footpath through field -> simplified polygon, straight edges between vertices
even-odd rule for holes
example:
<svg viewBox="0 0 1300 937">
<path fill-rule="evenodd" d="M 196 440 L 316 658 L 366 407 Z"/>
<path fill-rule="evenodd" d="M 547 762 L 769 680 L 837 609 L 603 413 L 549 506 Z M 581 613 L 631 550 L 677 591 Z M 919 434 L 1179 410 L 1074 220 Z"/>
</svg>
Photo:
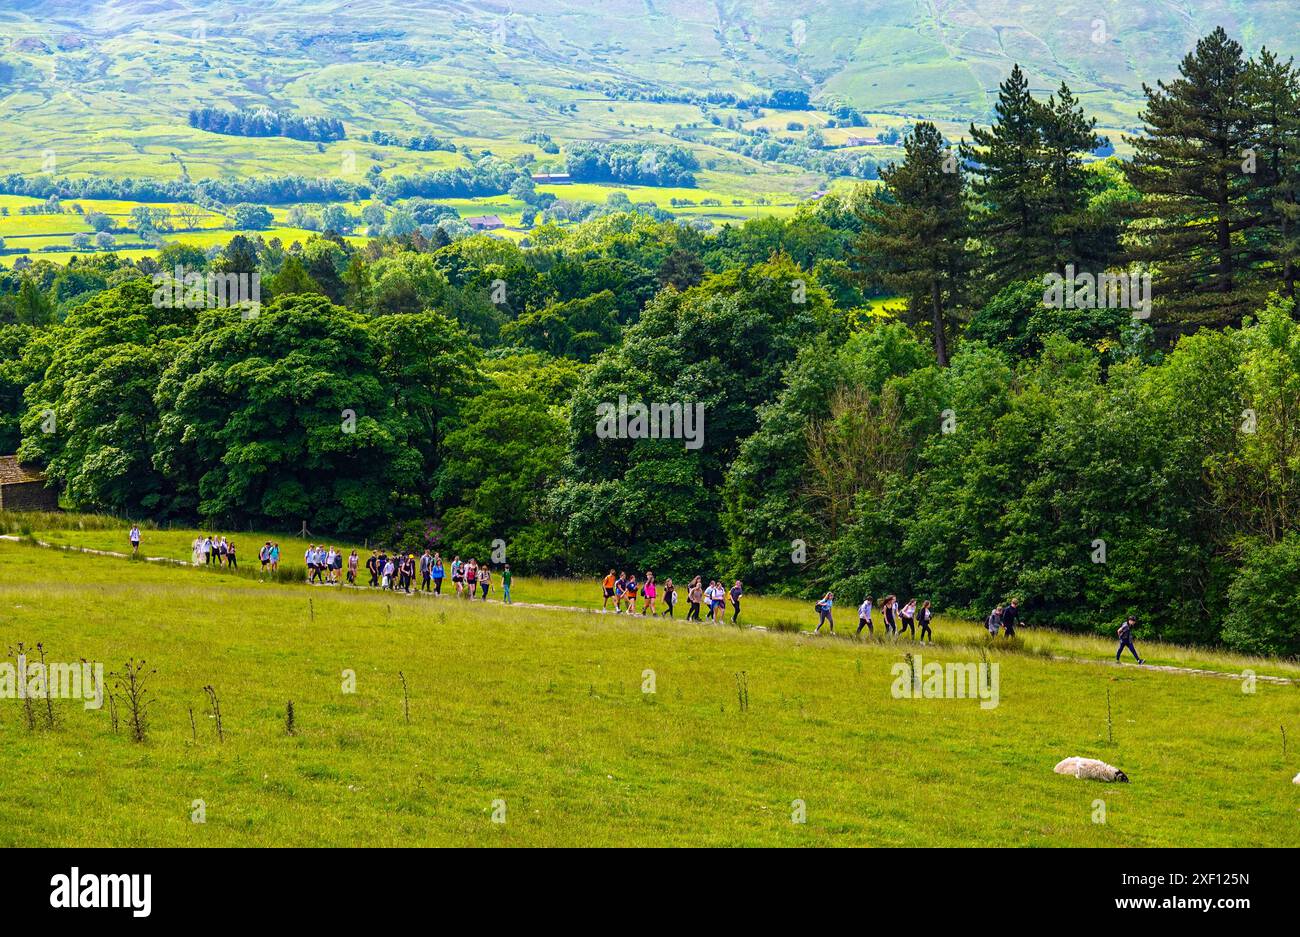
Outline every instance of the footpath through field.
<svg viewBox="0 0 1300 937">
<path fill-rule="evenodd" d="M 1105 659 L 1084 658 L 1051 654 L 1051 659 L 1062 662 L 1117 667 L 1137 667 L 1144 670 L 1238 680 L 1245 679 L 1242 673 L 1169 665 L 1143 664 L 1122 664 Z M 32 544 L 42 548 L 124 559 L 130 558 L 128 553 L 52 543 L 13 535 L 0 535 L 0 540 Z M 519 601 L 510 603 L 510 607 L 572 612 L 595 615 L 627 614 L 631 617 L 646 618 L 635 613 L 611 613 L 606 610 L 575 606 Z M 142 561 L 193 568 L 194 563 L 170 557 L 140 556 Z M 1292 685 L 1300 682 L 1293 679 L 1269 675 L 1255 674 L 1253 679 L 1260 682 L 1283 685 Z M 416 591 L 411 593 L 394 592 L 393 594 L 411 598 L 455 598 Z M 339 583 L 340 587 L 370 593 L 371 587 Z M 734 627 L 763 632 L 771 630 L 760 625 L 738 625 Z M 848 636 L 822 635 L 820 637 L 849 641 Z M 813 637 L 815 632 L 802 629 L 801 635 Z M 485 600 L 480 601 L 503 605 L 499 599 Z"/>
</svg>

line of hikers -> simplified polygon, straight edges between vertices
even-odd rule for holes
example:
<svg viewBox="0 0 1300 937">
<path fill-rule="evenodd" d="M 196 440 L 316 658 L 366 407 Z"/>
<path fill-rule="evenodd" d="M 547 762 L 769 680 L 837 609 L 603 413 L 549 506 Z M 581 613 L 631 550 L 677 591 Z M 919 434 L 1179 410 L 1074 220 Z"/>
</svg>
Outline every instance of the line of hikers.
<svg viewBox="0 0 1300 937">
<path fill-rule="evenodd" d="M 420 584 L 416 590 L 441 596 L 444 579 L 451 578 L 457 596 L 472 600 L 477 593 L 482 601 L 487 601 L 494 576 L 488 564 L 480 565 L 473 557 L 464 563 L 457 554 L 448 567 L 439 552 L 426 550 L 418 559 L 414 553 L 389 555 L 385 548 L 372 550 L 364 563 L 371 587 L 411 594 L 418 570 Z M 346 557 L 332 546 L 309 545 L 305 555 L 309 583 L 338 584 L 345 580 L 348 585 L 356 585 L 360 562 L 359 552 L 355 549 Z M 511 591 L 513 575 L 509 564 L 503 564 L 500 574 L 503 602 L 512 604 Z"/>
<path fill-rule="evenodd" d="M 602 581 L 602 611 L 607 612 L 613 599 L 616 614 L 659 615 L 672 618 L 678 603 L 678 591 L 671 578 L 664 579 L 661 587 L 656 581 L 653 571 L 647 571 L 643 581 L 638 581 L 637 574 L 610 569 Z M 709 622 L 720 623 L 725 616 L 726 602 L 730 599 L 732 610 L 731 623 L 738 624 L 744 590 L 740 580 L 736 580 L 728 591 L 719 580 L 711 580 L 705 587 L 701 576 L 696 575 L 686 588 L 686 600 L 689 606 L 685 620 L 701 621 L 701 608 L 706 607 Z M 636 609 L 638 596 L 644 600 L 640 612 Z M 661 597 L 663 605 L 661 612 L 656 606 Z"/>
<path fill-rule="evenodd" d="M 922 642 L 933 639 L 931 624 L 933 612 L 930 600 L 923 601 L 918 610 L 916 598 L 911 599 L 900 608 L 897 596 L 890 594 L 881 599 L 880 604 L 884 633 L 893 637 L 907 632 L 916 640 L 916 623 L 921 626 L 920 638 Z M 828 634 L 835 635 L 835 628 L 833 616 L 834 592 L 829 590 L 813 607 L 820 617 L 813 634 L 819 634 L 823 625 L 828 625 Z M 858 608 L 859 624 L 854 636 L 859 638 L 865 627 L 870 637 L 874 635 L 873 611 L 874 605 L 872 596 L 867 596 Z"/>
<path fill-rule="evenodd" d="M 224 535 L 220 536 L 206 534 L 192 541 L 192 550 L 191 561 L 193 565 L 216 565 L 233 569 L 238 569 L 236 545 L 232 539 L 228 541 Z M 133 526 L 130 533 L 133 554 L 138 554 L 140 541 L 139 527 Z M 278 567 L 278 548 L 277 546 L 276 564 Z"/>
</svg>

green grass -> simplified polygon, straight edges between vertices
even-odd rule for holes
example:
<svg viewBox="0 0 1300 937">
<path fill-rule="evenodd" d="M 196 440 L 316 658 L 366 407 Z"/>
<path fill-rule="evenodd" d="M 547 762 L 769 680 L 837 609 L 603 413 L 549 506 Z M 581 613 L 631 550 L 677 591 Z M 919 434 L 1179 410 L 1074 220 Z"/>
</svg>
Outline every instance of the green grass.
<svg viewBox="0 0 1300 937">
<path fill-rule="evenodd" d="M 984 650 L 1000 668 L 1000 706 L 984 710 L 973 700 L 894 700 L 892 667 L 910 650 L 934 661 L 979 661 L 980 651 L 960 644 L 918 648 L 652 620 L 291 585 L 0 541 L 0 620 L 5 644 L 43 642 L 51 661 L 146 659 L 156 697 L 147 744 L 111 730 L 109 713 L 60 700 L 56 729 L 27 730 L 18 701 L 0 699 L 0 843 L 7 845 L 831 845 L 1290 845 L 1296 843 L 1300 790 L 1289 783 L 1297 768 L 1300 687 L 1259 684 L 1252 696 L 1231 680 L 1061 662 L 1010 647 Z M 1110 786 L 1056 776 L 1052 764 L 1072 754 L 1099 756 L 1126 769 L 1134 783 Z M 581 584 L 519 582 L 516 600 L 557 599 Z M 219 744 L 201 689 L 211 683 L 220 696 L 226 740 Z M 740 712 L 735 674 L 748 676 L 749 709 Z M 156 547 L 186 533 L 145 531 L 145 543 Z M 299 733 L 286 736 L 283 711 L 292 699 Z M 400 670 L 410 687 L 410 725 L 404 720 Z M 195 799 L 206 802 L 206 823 L 189 822 Z M 807 823 L 790 822 L 794 800 L 806 802 Z M 1096 798 L 1106 800 L 1107 823 L 1092 822 Z M 506 824 L 490 819 L 495 800 L 506 801 Z M 344 670 L 356 673 L 356 693 L 341 692 Z M 1293 736 L 1289 758 L 1281 757 L 1281 725 Z M 655 694 L 641 693 L 646 670 L 654 671 Z M 1107 690 L 1115 743 L 1107 741 Z"/>
</svg>

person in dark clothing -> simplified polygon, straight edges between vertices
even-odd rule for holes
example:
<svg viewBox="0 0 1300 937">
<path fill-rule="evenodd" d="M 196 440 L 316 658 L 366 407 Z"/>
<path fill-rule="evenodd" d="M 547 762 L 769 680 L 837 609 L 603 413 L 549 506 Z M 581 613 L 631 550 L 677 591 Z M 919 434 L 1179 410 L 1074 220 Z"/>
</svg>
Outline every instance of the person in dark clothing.
<svg viewBox="0 0 1300 937">
<path fill-rule="evenodd" d="M 661 614 L 662 617 L 674 617 L 674 609 L 676 602 L 676 589 L 671 578 L 668 578 L 665 582 L 663 591 L 664 609 Z"/>
<path fill-rule="evenodd" d="M 920 636 L 920 641 L 933 640 L 933 636 L 930 624 L 933 614 L 930 601 L 926 599 L 923 603 L 918 613 L 918 619 L 921 627 Z"/>
<path fill-rule="evenodd" d="M 370 575 L 370 579 L 369 583 L 370 587 L 374 587 L 378 586 L 382 567 L 380 566 L 377 552 L 372 550 L 371 554 L 367 560 L 366 567 Z"/>
<path fill-rule="evenodd" d="M 1133 642 L 1132 631 L 1136 623 L 1136 616 L 1130 615 L 1121 625 L 1117 632 L 1120 642 L 1116 655 L 1116 661 L 1120 661 L 1123 650 L 1127 647 L 1140 665 L 1145 661 L 1140 657 Z"/>
<path fill-rule="evenodd" d="M 1015 627 L 1019 621 L 1019 616 L 1018 599 L 1012 598 L 1008 605 L 1003 608 L 1001 620 L 1005 636 L 1012 637 L 1015 635 Z"/>
<path fill-rule="evenodd" d="M 740 611 L 740 600 L 743 595 L 742 585 L 740 580 L 736 580 L 729 592 L 733 608 L 732 624 L 736 624 Z"/>
</svg>

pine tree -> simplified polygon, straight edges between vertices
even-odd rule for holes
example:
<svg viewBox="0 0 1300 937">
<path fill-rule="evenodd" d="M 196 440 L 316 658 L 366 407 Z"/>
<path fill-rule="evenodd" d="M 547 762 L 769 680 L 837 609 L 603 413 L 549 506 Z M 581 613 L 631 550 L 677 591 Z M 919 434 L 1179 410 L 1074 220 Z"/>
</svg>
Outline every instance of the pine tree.
<svg viewBox="0 0 1300 937">
<path fill-rule="evenodd" d="M 1220 28 L 1201 40 L 1180 64 L 1181 77 L 1154 89 L 1144 85 L 1148 103 L 1141 116 L 1147 126 L 1145 135 L 1130 139 L 1136 155 L 1124 168 L 1131 183 L 1143 196 L 1134 209 L 1140 221 L 1132 257 L 1152 263 L 1154 278 L 1153 293 L 1166 315 L 1189 321 L 1223 324 L 1236 322 L 1262 298 L 1258 278 L 1251 275 L 1252 249 L 1250 231 L 1259 221 L 1252 207 L 1252 160 L 1258 166 L 1253 115 L 1248 105 L 1248 68 L 1240 46 Z"/>
<path fill-rule="evenodd" d="M 987 253 L 987 272 L 997 283 L 1043 274 L 1044 258 L 1051 254 L 1050 236 L 1043 208 L 1047 200 L 1042 148 L 1040 144 L 1040 107 L 1029 93 L 1027 79 L 1017 63 L 1006 81 L 1000 85 L 992 126 L 986 130 L 970 125 L 973 144 L 961 144 L 962 158 L 970 164 L 972 190 L 978 205 L 975 226 Z"/>
<path fill-rule="evenodd" d="M 1269 269 L 1269 289 L 1277 288 L 1286 297 L 1294 299 L 1300 267 L 1300 76 L 1290 59 L 1283 63 L 1266 48 L 1248 63 L 1246 102 L 1251 112 L 1255 135 L 1253 168 L 1253 186 L 1248 197 L 1256 222 L 1251 238 L 1252 261 Z"/>
<path fill-rule="evenodd" d="M 963 303 L 970 261 L 966 243 L 969 233 L 969 217 L 966 202 L 966 182 L 962 164 L 933 123 L 919 122 L 904 140 L 905 155 L 901 164 L 891 164 L 880 172 L 883 185 L 867 207 L 865 224 L 858 243 L 857 262 L 865 278 L 907 298 L 909 313 L 915 322 L 928 321 L 937 361 L 942 368 L 948 365 L 947 334 L 955 312 Z"/>
</svg>

